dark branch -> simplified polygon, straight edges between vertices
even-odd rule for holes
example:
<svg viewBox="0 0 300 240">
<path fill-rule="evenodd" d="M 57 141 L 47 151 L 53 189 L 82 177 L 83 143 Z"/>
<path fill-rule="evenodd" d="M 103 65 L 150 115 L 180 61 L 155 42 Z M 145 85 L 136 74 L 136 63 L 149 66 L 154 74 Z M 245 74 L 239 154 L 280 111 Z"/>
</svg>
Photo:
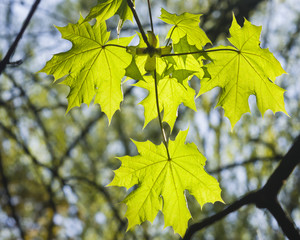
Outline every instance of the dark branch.
<svg viewBox="0 0 300 240">
<path fill-rule="evenodd" d="M 209 226 L 222 219 L 231 213 L 236 211 L 242 207 L 246 205 L 254 202 L 254 193 L 249 193 L 249 194 L 238 200 L 233 203 L 225 209 L 222 211 L 212 216 L 207 218 L 200 222 L 192 225 L 188 228 L 184 237 L 183 240 L 187 240 L 191 239 L 192 235 L 204 228 Z"/>
<path fill-rule="evenodd" d="M 280 190 L 294 169 L 300 162 L 300 136 L 298 136 L 293 145 L 286 155 L 284 157 L 277 168 L 276 169 L 270 177 L 267 182 L 263 188 L 267 193 L 274 196 L 278 194 Z"/>
<path fill-rule="evenodd" d="M 146 35 L 144 31 L 141 23 L 138 16 L 136 11 L 135 10 L 134 6 L 131 0 L 127 0 L 127 3 L 131 10 L 135 19 L 139 29 L 142 35 L 142 37 L 148 48 L 151 48 L 150 43 L 149 43 Z"/>
<path fill-rule="evenodd" d="M 151 9 L 150 0 L 147 0 L 148 6 L 149 16 L 151 28 L 151 30 L 153 33 L 154 35 L 154 29 L 153 25 L 152 14 Z"/>
<path fill-rule="evenodd" d="M 8 200 L 7 202 L 11 212 L 11 214 L 15 221 L 21 237 L 21 239 L 25 240 L 26 239 L 26 235 L 23 229 L 15 207 L 12 201 L 12 197 L 10 192 L 8 184 L 9 186 L 8 180 L 5 174 L 4 170 L 2 156 L 0 151 L 0 173 L 2 181 L 3 186 Z"/>
<path fill-rule="evenodd" d="M 0 122 L 0 128 L 17 143 L 20 147 L 32 160 L 34 164 L 40 167 L 46 168 L 47 169 L 51 172 L 53 172 L 53 169 L 52 169 L 48 166 L 43 163 L 42 163 L 34 156 L 26 145 L 20 140 L 18 138 L 13 132 L 13 131 Z"/>
<path fill-rule="evenodd" d="M 117 209 L 114 205 L 110 195 L 109 194 L 107 190 L 103 186 L 96 183 L 96 182 L 89 179 L 83 176 L 70 176 L 63 179 L 66 182 L 75 181 L 79 181 L 84 182 L 87 184 L 88 184 L 96 189 L 103 195 L 110 207 L 114 214 L 114 215 L 124 228 L 126 226 L 126 222 L 122 219 Z"/>
<path fill-rule="evenodd" d="M 94 118 L 90 120 L 80 132 L 80 133 L 72 142 L 68 147 L 63 155 L 60 159 L 57 167 L 60 167 L 63 163 L 66 158 L 66 157 L 70 156 L 71 151 L 72 151 L 89 132 L 95 125 L 104 115 L 102 112 L 99 112 Z"/>
<path fill-rule="evenodd" d="M 223 166 L 210 171 L 211 170 L 207 170 L 208 173 L 213 174 L 219 173 L 223 171 L 227 170 L 240 166 L 244 166 L 250 164 L 252 164 L 259 161 L 276 161 L 276 162 L 280 160 L 284 156 L 278 155 L 270 157 L 259 157 L 251 158 L 247 160 L 240 162 L 238 162 L 226 165 Z"/>
<path fill-rule="evenodd" d="M 186 233 L 183 239 L 188 240 L 198 231 L 217 222 L 229 214 L 237 210 L 241 207 L 245 205 L 251 204 L 255 204 L 259 208 L 266 208 L 274 217 L 277 221 L 282 230 L 287 237 L 292 240 L 300 239 L 300 233 L 293 221 L 293 220 L 289 218 L 282 208 L 278 202 L 277 197 L 278 193 L 289 176 L 300 162 L 300 134 L 291 148 L 288 152 L 283 158 L 276 170 L 272 173 L 264 187 L 241 198 L 233 203 L 228 207 L 222 211 L 212 216 L 205 219 L 198 223 L 192 225 L 188 228 Z"/>
<path fill-rule="evenodd" d="M 90 120 L 80 132 L 80 133 L 73 141 L 68 147 L 62 157 L 60 159 L 57 168 L 61 166 L 66 158 L 66 157 L 70 156 L 71 151 L 72 151 L 89 132 L 102 117 L 104 117 L 104 113 L 100 112 L 94 118 Z M 124 98 L 125 97 L 130 94 L 133 88 L 134 87 L 129 87 L 124 94 Z"/>
<path fill-rule="evenodd" d="M 300 234 L 299 230 L 295 225 L 293 221 L 282 208 L 278 201 L 273 201 L 268 204 L 267 208 L 269 211 L 271 213 L 278 223 L 282 230 L 289 239 L 293 240 L 300 239 Z"/>
<path fill-rule="evenodd" d="M 29 24 L 30 21 L 38 6 L 41 0 L 36 0 L 32 7 L 25 20 L 22 27 L 15 40 L 9 49 L 7 53 L 3 59 L 0 63 L 0 76 L 4 70 L 9 62 L 10 64 L 10 59 L 18 45 L 18 44 L 24 33 Z"/>
<path fill-rule="evenodd" d="M 15 87 L 19 89 L 21 93 L 21 95 L 25 100 L 27 103 L 27 105 L 30 110 L 33 114 L 37 123 L 39 126 L 44 136 L 45 142 L 45 144 L 49 152 L 51 157 L 51 161 L 54 162 L 55 156 L 54 150 L 53 149 L 50 143 L 49 139 L 50 139 L 48 131 L 36 107 L 31 101 L 28 95 L 23 87 L 15 81 L 13 75 L 7 74 Z"/>
</svg>

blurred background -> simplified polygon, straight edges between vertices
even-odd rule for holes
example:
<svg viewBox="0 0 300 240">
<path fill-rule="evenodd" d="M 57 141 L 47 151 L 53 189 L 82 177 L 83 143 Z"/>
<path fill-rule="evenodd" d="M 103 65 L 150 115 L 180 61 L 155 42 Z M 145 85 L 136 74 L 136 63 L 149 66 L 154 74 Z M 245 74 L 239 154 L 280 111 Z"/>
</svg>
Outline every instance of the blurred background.
<svg viewBox="0 0 300 240">
<path fill-rule="evenodd" d="M 32 19 L 11 61 L 23 60 L 19 67 L 8 66 L 0 79 L 0 239 L 106 239 L 180 239 L 169 226 L 164 229 L 163 216 L 159 213 L 153 224 L 146 222 L 126 232 L 127 221 L 124 217 L 126 206 L 121 202 L 127 194 L 125 188 L 105 187 L 113 178 L 113 170 L 121 166 L 116 156 L 135 155 L 137 151 L 130 138 L 140 141 L 150 140 L 157 144 L 160 142 L 160 131 L 157 119 L 153 120 L 144 130 L 143 106 L 137 105 L 148 93 L 142 89 L 134 88 L 127 81 L 122 87 L 125 98 L 120 110 L 115 114 L 109 127 L 107 118 L 101 111 L 99 105 L 83 106 L 71 110 L 66 116 L 68 87 L 53 83 L 53 78 L 42 73 L 37 73 L 54 54 L 71 48 L 70 42 L 63 40 L 55 27 L 77 22 L 80 13 L 85 17 L 90 8 L 96 4 L 96 0 L 54 0 L 42 1 Z M 193 141 L 207 158 L 206 170 L 220 181 L 224 202 L 230 204 L 248 192 L 261 187 L 266 181 L 299 132 L 300 128 L 300 5 L 298 0 L 157 0 L 151 1 L 155 30 L 164 42 L 169 27 L 158 19 L 161 7 L 172 13 L 202 13 L 201 26 L 215 45 L 228 44 L 227 39 L 233 11 L 241 25 L 246 18 L 256 25 L 262 25 L 261 46 L 269 49 L 281 63 L 287 74 L 277 78 L 276 84 L 286 89 L 285 104 L 290 117 L 280 113 L 273 114 L 269 109 L 262 118 L 258 110 L 254 96 L 248 98 L 252 114 L 244 114 L 232 131 L 229 120 L 225 118 L 223 110 L 215 107 L 218 99 L 219 88 L 201 96 L 196 100 L 197 113 L 180 105 L 177 121 L 172 135 L 189 127 L 188 141 Z M 231 239 L 285 239 L 277 223 L 269 213 L 248 205 L 223 220 L 197 233 L 193 239 Z M 26 0 L 0 0 L 0 59 L 4 56 L 18 33 L 34 1 Z M 298 166 L 279 195 L 280 203 L 300 227 L 300 170 Z M 188 202 L 192 216 L 190 225 L 223 209 L 227 206 L 220 203 L 204 205 L 202 211 L 193 196 L 187 195 Z M 146 0 L 136 0 L 136 9 L 146 30 L 150 29 Z M 121 32 L 121 37 L 135 34 L 137 28 L 127 20 Z M 117 38 L 117 16 L 107 21 L 112 38 Z M 191 85 L 198 91 L 200 87 L 199 79 L 191 79 Z"/>
</svg>

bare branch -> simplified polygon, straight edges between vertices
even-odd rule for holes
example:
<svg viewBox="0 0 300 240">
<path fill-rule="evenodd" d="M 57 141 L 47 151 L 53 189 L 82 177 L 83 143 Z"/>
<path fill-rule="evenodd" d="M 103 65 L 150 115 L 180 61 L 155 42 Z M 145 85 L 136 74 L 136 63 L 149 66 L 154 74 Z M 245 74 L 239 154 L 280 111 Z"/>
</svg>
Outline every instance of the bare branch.
<svg viewBox="0 0 300 240">
<path fill-rule="evenodd" d="M 21 239 L 25 240 L 26 239 L 26 235 L 21 225 L 21 223 L 15 207 L 12 201 L 12 197 L 10 192 L 9 189 L 9 183 L 4 171 L 2 156 L 0 150 L 0 173 L 2 181 L 3 186 L 6 194 L 7 195 L 8 203 L 9 209 L 10 207 L 11 214 L 15 221 L 21 237 Z"/>
<path fill-rule="evenodd" d="M 238 162 L 222 166 L 213 170 L 207 170 L 208 173 L 212 174 L 219 173 L 223 171 L 227 170 L 240 166 L 244 166 L 250 164 L 252 164 L 259 161 L 276 161 L 276 162 L 282 159 L 284 157 L 280 155 L 275 155 L 277 156 L 265 157 L 257 157 L 251 158 L 247 160 L 240 162 Z"/>
<path fill-rule="evenodd" d="M 142 35 L 142 37 L 148 48 L 150 48 L 151 47 L 149 42 L 148 41 L 147 37 L 145 33 L 142 25 L 140 21 L 136 11 L 135 12 L 134 3 L 133 5 L 132 0 L 127 0 L 127 3 L 131 10 L 135 19 L 139 29 Z"/>
<path fill-rule="evenodd" d="M 228 207 L 222 211 L 212 216 L 205 219 L 198 223 L 191 225 L 187 230 L 183 240 L 189 240 L 196 232 L 201 230 L 205 227 L 212 225 L 226 216 L 231 213 L 238 210 L 242 206 L 250 204 L 255 204 L 259 208 L 266 208 L 274 217 L 277 221 L 279 225 L 282 229 L 285 235 L 291 240 L 300 239 L 300 233 L 292 219 L 289 218 L 282 208 L 278 202 L 277 197 L 278 193 L 289 176 L 300 162 L 300 134 L 291 148 L 288 152 L 283 158 L 279 165 L 269 178 L 267 182 L 264 187 L 249 194 L 234 202 Z"/>
<path fill-rule="evenodd" d="M 0 63 L 0 76 L 4 70 L 9 62 L 10 64 L 10 59 L 18 45 L 18 44 L 22 37 L 25 31 L 28 26 L 30 21 L 38 6 L 41 0 L 36 0 L 26 18 L 20 31 L 17 36 L 15 40 L 9 49 L 7 53 L 3 59 Z"/>
</svg>

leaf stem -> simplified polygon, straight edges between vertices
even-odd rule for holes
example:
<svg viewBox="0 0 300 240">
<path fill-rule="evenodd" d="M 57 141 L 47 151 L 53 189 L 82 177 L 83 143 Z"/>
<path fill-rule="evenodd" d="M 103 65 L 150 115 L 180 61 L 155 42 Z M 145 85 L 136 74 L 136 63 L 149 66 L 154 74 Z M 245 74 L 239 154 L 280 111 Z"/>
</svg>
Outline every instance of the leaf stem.
<svg viewBox="0 0 300 240">
<path fill-rule="evenodd" d="M 127 3 L 132 12 L 139 29 L 142 35 L 142 37 L 148 48 L 152 47 L 151 46 L 148 40 L 143 28 L 136 11 L 135 10 L 134 6 L 131 0 L 127 0 Z"/>
<path fill-rule="evenodd" d="M 169 46 L 168 45 L 171 39 L 173 33 L 176 27 L 177 26 L 174 26 L 169 37 L 167 42 L 165 46 Z"/>
<path fill-rule="evenodd" d="M 126 48 L 128 47 L 124 46 L 115 44 L 107 44 L 102 47 L 111 46 L 127 49 Z"/>
<path fill-rule="evenodd" d="M 148 6 L 149 15 L 151 28 L 152 33 L 154 34 L 154 30 L 152 16 L 151 9 L 150 0 L 147 0 Z"/>
<path fill-rule="evenodd" d="M 170 154 L 168 148 L 168 143 L 165 131 L 163 127 L 162 120 L 160 112 L 159 104 L 158 87 L 158 83 L 156 75 L 156 70 L 154 70 L 155 89 L 156 103 L 157 110 L 159 122 L 162 136 L 162 139 L 167 152 L 168 160 L 171 160 Z"/>
<path fill-rule="evenodd" d="M 161 57 L 172 56 L 179 56 L 192 54 L 207 53 L 211 52 L 226 51 L 240 52 L 240 51 L 236 49 L 231 49 L 226 48 L 222 49 L 215 49 L 201 50 L 192 52 L 178 53 L 165 54 L 161 55 Z"/>
</svg>

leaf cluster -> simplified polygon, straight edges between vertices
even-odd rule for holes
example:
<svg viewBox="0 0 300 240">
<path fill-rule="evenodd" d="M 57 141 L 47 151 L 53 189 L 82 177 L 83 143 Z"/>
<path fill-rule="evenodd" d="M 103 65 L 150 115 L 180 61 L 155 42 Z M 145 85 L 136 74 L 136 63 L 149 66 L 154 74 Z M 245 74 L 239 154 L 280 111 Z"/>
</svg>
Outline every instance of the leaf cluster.
<svg viewBox="0 0 300 240">
<path fill-rule="evenodd" d="M 67 111 L 84 103 L 88 105 L 93 101 L 100 106 L 110 122 L 114 114 L 118 110 L 123 99 L 121 87 L 122 79 L 127 77 L 138 81 L 134 86 L 148 90 L 149 94 L 141 103 L 144 107 L 145 122 L 144 127 L 153 119 L 158 118 L 162 134 L 162 144 L 157 146 L 150 142 L 134 142 L 140 154 L 133 157 L 127 156 L 119 158 L 123 165 L 115 173 L 115 177 L 110 186 L 137 187 L 124 200 L 128 207 L 126 215 L 129 221 L 129 228 L 146 220 L 153 221 L 158 211 L 163 211 L 166 226 L 172 226 L 174 230 L 182 236 L 185 232 L 190 215 L 185 198 L 185 189 L 194 196 L 201 206 L 209 202 L 223 201 L 221 197 L 221 190 L 217 181 L 204 171 L 205 158 L 193 143 L 185 144 L 187 131 L 181 131 L 173 142 L 166 136 L 162 123 L 166 123 L 173 129 L 177 116 L 177 108 L 182 103 L 196 112 L 195 98 L 217 86 L 222 89 L 217 106 L 222 106 L 233 127 L 245 112 L 249 112 L 248 99 L 251 94 L 256 96 L 258 107 L 262 115 L 268 108 L 274 112 L 281 111 L 285 113 L 283 94 L 284 90 L 274 83 L 276 77 L 285 73 L 280 64 L 269 50 L 261 48 L 259 38 L 262 29 L 245 20 L 243 28 L 239 25 L 233 15 L 229 41 L 232 46 L 207 47 L 212 43 L 199 26 L 201 14 L 184 13 L 180 15 L 172 14 L 162 8 L 160 19 L 171 26 L 166 37 L 166 44 L 160 46 L 159 39 L 154 33 L 154 29 L 145 33 L 140 23 L 131 0 L 100 0 L 85 18 L 81 16 L 78 23 L 56 28 L 61 32 L 63 38 L 72 42 L 72 48 L 68 51 L 54 55 L 41 71 L 54 76 L 55 80 L 65 77 L 62 83 L 70 87 Z M 116 14 L 120 16 L 118 33 L 126 20 L 131 20 L 134 16 L 139 28 L 139 44 L 135 46 L 129 45 L 134 36 L 109 40 L 111 34 L 107 31 L 106 20 Z M 188 82 L 195 76 L 200 80 L 201 87 L 198 95 Z M 89 24 L 91 19 L 96 19 L 94 25 Z"/>
</svg>

